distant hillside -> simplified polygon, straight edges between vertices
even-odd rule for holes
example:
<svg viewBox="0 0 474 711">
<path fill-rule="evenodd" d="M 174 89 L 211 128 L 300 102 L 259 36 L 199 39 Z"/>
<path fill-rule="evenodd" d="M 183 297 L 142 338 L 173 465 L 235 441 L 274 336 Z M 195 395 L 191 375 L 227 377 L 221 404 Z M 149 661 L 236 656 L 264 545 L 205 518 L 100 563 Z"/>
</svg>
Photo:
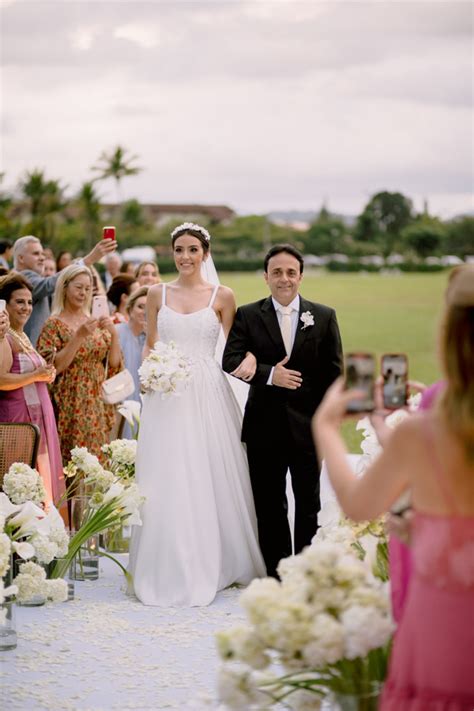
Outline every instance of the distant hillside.
<svg viewBox="0 0 474 711">
<path fill-rule="evenodd" d="M 303 222 L 312 223 L 316 218 L 320 211 L 282 210 L 280 211 L 273 211 L 267 214 L 270 221 L 280 221 L 288 223 Z M 353 226 L 357 220 L 356 216 L 339 214 L 331 212 L 331 215 L 340 219 L 349 227 Z"/>
</svg>

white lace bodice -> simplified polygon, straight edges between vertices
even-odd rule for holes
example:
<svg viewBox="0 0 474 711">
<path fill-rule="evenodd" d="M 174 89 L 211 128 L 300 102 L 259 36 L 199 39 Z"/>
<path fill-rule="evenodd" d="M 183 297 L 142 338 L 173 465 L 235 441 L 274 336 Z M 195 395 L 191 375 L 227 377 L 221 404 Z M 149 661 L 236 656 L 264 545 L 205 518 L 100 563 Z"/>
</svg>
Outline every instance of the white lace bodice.
<svg viewBox="0 0 474 711">
<path fill-rule="evenodd" d="M 180 350 L 187 355 L 214 359 L 215 350 L 221 327 L 219 320 L 212 306 L 217 292 L 218 286 L 214 289 L 209 305 L 203 309 L 187 314 L 178 313 L 166 305 L 166 289 L 164 284 L 162 305 L 159 311 L 157 320 L 159 339 L 164 342 L 174 341 Z"/>
</svg>

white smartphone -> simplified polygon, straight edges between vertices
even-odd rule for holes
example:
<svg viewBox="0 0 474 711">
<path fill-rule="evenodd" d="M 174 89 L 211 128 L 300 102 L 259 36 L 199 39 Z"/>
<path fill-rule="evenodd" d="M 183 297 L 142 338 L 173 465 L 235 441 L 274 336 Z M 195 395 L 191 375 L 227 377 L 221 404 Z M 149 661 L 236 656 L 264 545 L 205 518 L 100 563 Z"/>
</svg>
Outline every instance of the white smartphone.
<svg viewBox="0 0 474 711">
<path fill-rule="evenodd" d="M 6 300 L 4 299 L 0 299 L 0 312 L 3 312 L 6 308 Z"/>
<path fill-rule="evenodd" d="M 93 297 L 92 302 L 91 316 L 96 319 L 109 316 L 109 309 L 106 295 L 97 295 Z"/>
</svg>

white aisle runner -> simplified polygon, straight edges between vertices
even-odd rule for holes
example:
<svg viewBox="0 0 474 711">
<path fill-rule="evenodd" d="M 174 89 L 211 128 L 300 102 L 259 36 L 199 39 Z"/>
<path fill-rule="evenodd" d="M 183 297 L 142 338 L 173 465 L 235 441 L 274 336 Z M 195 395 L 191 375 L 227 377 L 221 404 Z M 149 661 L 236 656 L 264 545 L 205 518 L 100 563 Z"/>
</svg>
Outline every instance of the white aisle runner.
<svg viewBox="0 0 474 711">
<path fill-rule="evenodd" d="M 245 618 L 238 605 L 239 589 L 233 588 L 223 591 L 210 607 L 179 609 L 147 607 L 125 594 L 125 583 L 119 568 L 110 561 L 101 559 L 101 576 L 99 581 L 76 583 L 76 601 L 35 608 L 17 608 L 18 647 L 16 651 L 0 652 L 0 708 L 10 711 L 62 710 L 99 711 L 130 709 L 137 711 L 154 711 L 158 709 L 216 709 L 215 694 L 218 660 L 214 642 L 214 633 L 238 623 Z"/>
</svg>

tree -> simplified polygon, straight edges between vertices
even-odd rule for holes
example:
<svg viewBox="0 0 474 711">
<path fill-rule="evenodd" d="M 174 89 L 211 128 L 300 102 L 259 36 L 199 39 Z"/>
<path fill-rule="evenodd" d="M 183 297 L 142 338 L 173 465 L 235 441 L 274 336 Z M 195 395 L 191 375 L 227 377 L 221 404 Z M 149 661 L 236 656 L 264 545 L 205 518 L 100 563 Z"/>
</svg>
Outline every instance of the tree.
<svg viewBox="0 0 474 711">
<path fill-rule="evenodd" d="M 438 220 L 429 218 L 420 220 L 406 227 L 401 233 L 400 237 L 407 247 L 415 252 L 418 257 L 425 258 L 439 252 L 443 244 L 446 237 L 446 231 L 443 225 Z"/>
<path fill-rule="evenodd" d="M 357 220 L 354 235 L 355 239 L 359 241 L 379 242 L 385 254 L 390 254 L 398 237 L 403 229 L 414 221 L 412 201 L 399 192 L 392 193 L 385 190 L 372 197 Z"/>
<path fill-rule="evenodd" d="M 342 220 L 330 214 L 326 207 L 323 206 L 318 216 L 309 228 L 304 239 L 305 250 L 309 253 L 318 255 L 325 254 L 332 254 L 344 251 L 347 234 L 347 230 L 346 226 Z"/>
<path fill-rule="evenodd" d="M 44 171 L 37 169 L 26 172 L 24 176 L 20 181 L 19 187 L 21 192 L 28 202 L 30 217 L 29 229 L 40 239 L 50 242 L 54 242 L 56 231 L 58 215 L 63 211 L 67 203 L 64 197 L 65 187 L 61 186 L 59 180 L 50 179 L 46 180 Z"/>
<path fill-rule="evenodd" d="M 135 175 L 141 172 L 142 168 L 131 164 L 139 157 L 135 155 L 128 157 L 126 149 L 119 145 L 109 153 L 104 151 L 99 157 L 98 164 L 92 167 L 92 171 L 97 171 L 99 174 L 96 180 L 105 180 L 109 178 L 113 178 L 115 182 L 117 201 L 119 205 L 122 201 L 121 196 L 121 182 L 124 177 Z"/>
<path fill-rule="evenodd" d="M 87 248 L 90 250 L 94 242 L 99 238 L 98 236 L 100 217 L 100 199 L 94 187 L 94 183 L 89 181 L 84 183 L 77 194 L 76 201 L 80 211 L 80 218 L 83 222 Z"/>
<path fill-rule="evenodd" d="M 462 216 L 450 222 L 446 225 L 447 231 L 446 249 L 449 254 L 454 254 L 464 259 L 468 255 L 474 255 L 474 217 L 470 216 Z"/>
</svg>

